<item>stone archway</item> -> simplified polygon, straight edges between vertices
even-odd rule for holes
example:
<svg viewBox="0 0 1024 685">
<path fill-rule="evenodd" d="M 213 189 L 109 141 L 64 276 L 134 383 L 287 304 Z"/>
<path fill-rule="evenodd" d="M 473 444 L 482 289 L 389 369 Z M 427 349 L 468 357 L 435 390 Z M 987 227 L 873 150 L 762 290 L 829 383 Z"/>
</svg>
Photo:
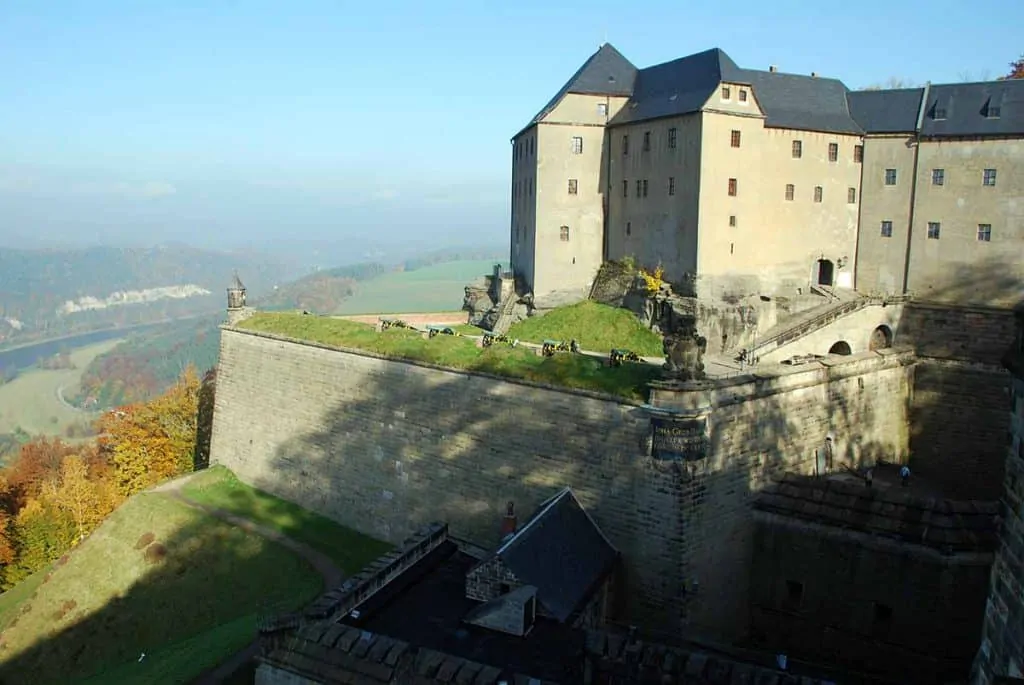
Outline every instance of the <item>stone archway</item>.
<svg viewBox="0 0 1024 685">
<path fill-rule="evenodd" d="M 893 333 L 890 327 L 886 325 L 880 325 L 873 330 L 869 342 L 869 350 L 873 351 L 892 347 L 893 341 Z"/>
<path fill-rule="evenodd" d="M 827 353 L 831 355 L 848 356 L 852 354 L 852 350 L 849 344 L 845 341 L 840 340 L 833 344 Z"/>
</svg>

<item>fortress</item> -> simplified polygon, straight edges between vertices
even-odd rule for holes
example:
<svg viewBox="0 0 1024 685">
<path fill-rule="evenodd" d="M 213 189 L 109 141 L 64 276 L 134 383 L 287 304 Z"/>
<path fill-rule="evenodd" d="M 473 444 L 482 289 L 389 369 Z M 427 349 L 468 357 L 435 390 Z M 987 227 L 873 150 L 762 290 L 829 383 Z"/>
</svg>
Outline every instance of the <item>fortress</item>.
<svg viewBox="0 0 1024 685">
<path fill-rule="evenodd" d="M 848 670 L 863 682 L 941 682 L 966 678 L 978 648 L 977 682 L 988 682 L 1021 655 L 1005 607 L 1021 604 L 1012 589 L 987 604 L 993 558 L 1002 576 L 1021 578 L 1014 550 L 994 537 L 1007 477 L 1017 498 L 1017 470 L 1005 471 L 1010 412 L 1024 408 L 1001 361 L 1015 339 L 1015 313 L 1024 282 L 1024 81 L 852 93 L 833 79 L 740 69 L 719 49 L 641 70 L 605 44 L 514 140 L 510 271 L 496 270 L 482 296 L 496 329 L 517 308 L 535 313 L 588 295 L 650 313 L 666 304 L 711 341 L 706 378 L 652 383 L 645 402 L 462 371 L 246 330 L 244 291 L 236 278 L 222 335 L 211 456 L 246 481 L 385 541 L 399 542 L 439 519 L 465 544 L 492 547 L 502 539 L 507 504 L 527 513 L 568 488 L 622 557 L 622 574 L 603 620 L 666 640 L 698 640 L 721 649 L 758 648 Z M 601 267 L 632 260 L 651 270 L 660 262 L 675 294 L 639 294 L 626 283 L 612 297 Z M 909 463 L 914 477 L 904 489 L 890 470 Z M 674 316 L 661 312 L 645 319 L 667 331 Z M 749 365 L 730 366 L 739 347 L 752 351 Z"/>
</svg>

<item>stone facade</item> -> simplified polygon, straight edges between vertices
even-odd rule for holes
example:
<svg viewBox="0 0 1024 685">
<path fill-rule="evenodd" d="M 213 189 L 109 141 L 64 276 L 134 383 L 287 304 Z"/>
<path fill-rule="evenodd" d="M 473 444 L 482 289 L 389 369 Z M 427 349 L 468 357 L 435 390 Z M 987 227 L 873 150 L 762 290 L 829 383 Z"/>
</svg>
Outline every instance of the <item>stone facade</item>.
<svg viewBox="0 0 1024 685">
<path fill-rule="evenodd" d="M 1001 545 L 993 565 L 990 584 L 991 590 L 986 609 L 981 646 L 976 661 L 975 684 L 988 685 L 1000 676 L 1024 678 L 1024 312 L 1018 312 L 1014 344 L 1005 357 L 1012 381 L 1009 400 L 1004 406 L 1008 409 L 1009 429 L 1004 445 L 1006 462 L 1003 501 L 1005 518 L 1001 533 Z"/>
<path fill-rule="evenodd" d="M 915 476 L 909 489 L 876 477 L 873 488 L 845 475 L 828 479 L 788 478 L 762 495 L 755 504 L 757 528 L 752 569 L 752 641 L 757 647 L 790 655 L 794 659 L 831 664 L 905 684 L 962 682 L 968 673 L 978 640 L 988 587 L 988 574 L 995 548 L 998 503 L 935 499 L 929 485 Z"/>
<path fill-rule="evenodd" d="M 651 392 L 653 410 L 617 399 L 405 363 L 233 329 L 223 329 L 211 460 L 231 468 L 241 479 L 381 539 L 396 541 L 431 519 L 449 520 L 454 534 L 486 546 L 496 544 L 505 503 L 512 501 L 527 510 L 569 485 L 625 559 L 625 619 L 730 640 L 746 633 L 747 584 L 752 530 L 749 500 L 767 478 L 782 471 L 813 472 L 816 453 L 828 433 L 835 436 L 837 461 L 859 464 L 879 458 L 902 460 L 908 451 L 907 406 L 913 356 L 890 350 L 699 384 L 693 389 L 664 387 Z M 708 457 L 688 463 L 651 458 L 652 411 L 670 416 L 703 410 L 708 424 Z"/>
</svg>

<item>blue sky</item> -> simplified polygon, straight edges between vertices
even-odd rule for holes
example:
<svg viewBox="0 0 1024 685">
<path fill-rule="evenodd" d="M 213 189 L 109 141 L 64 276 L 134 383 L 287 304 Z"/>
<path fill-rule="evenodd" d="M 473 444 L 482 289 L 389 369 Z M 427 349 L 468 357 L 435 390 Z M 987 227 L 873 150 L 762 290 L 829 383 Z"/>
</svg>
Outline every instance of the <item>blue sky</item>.
<svg viewBox="0 0 1024 685">
<path fill-rule="evenodd" d="M 961 0 L 828 2 L 739 0 L 731 4 L 668 2 L 349 2 L 209 0 L 60 2 L 5 0 L 0 10 L 0 244 L 28 240 L 150 244 L 172 240 L 213 247 L 259 247 L 294 240 L 344 244 L 361 240 L 441 245 L 503 243 L 507 228 L 510 138 L 602 42 L 609 41 L 640 67 L 718 46 L 742 66 L 837 76 L 853 89 L 895 76 L 922 83 L 996 77 L 1023 51 L 1024 2 L 1006 2 L 997 15 Z"/>
</svg>

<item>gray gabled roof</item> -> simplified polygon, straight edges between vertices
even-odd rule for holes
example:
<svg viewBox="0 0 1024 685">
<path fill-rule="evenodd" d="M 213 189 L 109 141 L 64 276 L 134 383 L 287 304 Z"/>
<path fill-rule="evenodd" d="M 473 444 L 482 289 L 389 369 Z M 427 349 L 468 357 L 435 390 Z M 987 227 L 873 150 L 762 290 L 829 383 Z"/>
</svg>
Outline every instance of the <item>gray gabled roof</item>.
<svg viewBox="0 0 1024 685">
<path fill-rule="evenodd" d="M 590 57 L 539 112 L 515 137 L 534 124 L 540 121 L 557 106 L 564 96 L 570 93 L 593 95 L 604 95 L 626 97 L 632 95 L 637 68 L 609 43 L 605 43 Z"/>
<path fill-rule="evenodd" d="M 851 113 L 860 126 L 868 133 L 913 133 L 916 129 L 920 104 L 924 89 L 920 88 L 905 89 L 852 91 L 847 96 Z"/>
<path fill-rule="evenodd" d="M 565 622 L 582 606 L 600 582 L 610 571 L 618 553 L 587 513 L 569 488 L 565 488 L 553 497 L 541 504 L 537 511 L 519 531 L 502 544 L 496 554 L 521 583 L 536 586 L 539 603 L 557 620 Z"/>
<path fill-rule="evenodd" d="M 923 98 L 924 108 L 920 134 L 925 137 L 1024 135 L 1024 79 L 986 82 L 930 85 L 922 88 L 850 92 L 848 96 L 850 108 L 858 122 L 867 133 L 912 133 L 916 131 Z"/>
<path fill-rule="evenodd" d="M 929 87 L 921 133 L 922 136 L 976 136 L 1024 135 L 1024 80 L 1004 80 L 999 81 L 941 85 L 933 85 Z M 938 107 L 946 110 L 944 119 L 935 118 Z M 992 107 L 998 108 L 998 116 L 992 116 Z"/>
<path fill-rule="evenodd" d="M 743 70 L 745 81 L 753 87 L 756 98 L 766 116 L 765 125 L 772 127 L 835 133 L 860 134 L 864 131 L 851 115 L 847 100 L 847 88 L 842 82 L 836 79 L 813 76 L 751 70 Z"/>
<path fill-rule="evenodd" d="M 747 83 L 743 72 L 724 51 L 715 48 L 640 70 L 630 102 L 615 116 L 609 125 L 619 125 L 668 116 L 675 116 L 699 111 L 710 96 L 722 81 Z"/>
</svg>

